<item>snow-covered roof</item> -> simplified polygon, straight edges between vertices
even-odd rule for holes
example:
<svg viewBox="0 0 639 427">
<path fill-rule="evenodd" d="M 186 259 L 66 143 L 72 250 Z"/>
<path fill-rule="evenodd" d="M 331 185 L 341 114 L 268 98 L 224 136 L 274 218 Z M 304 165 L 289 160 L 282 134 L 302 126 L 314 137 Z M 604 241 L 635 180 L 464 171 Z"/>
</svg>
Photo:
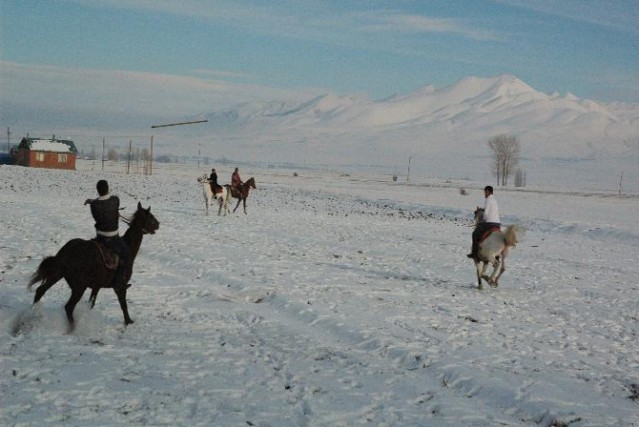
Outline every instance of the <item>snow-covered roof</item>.
<svg viewBox="0 0 639 427">
<path fill-rule="evenodd" d="M 62 152 L 60 153 L 71 152 L 76 153 L 77 151 L 73 141 L 66 140 L 48 139 L 28 138 L 24 138 L 20 145 L 22 149 L 23 148 L 28 148 L 33 151 Z"/>
</svg>

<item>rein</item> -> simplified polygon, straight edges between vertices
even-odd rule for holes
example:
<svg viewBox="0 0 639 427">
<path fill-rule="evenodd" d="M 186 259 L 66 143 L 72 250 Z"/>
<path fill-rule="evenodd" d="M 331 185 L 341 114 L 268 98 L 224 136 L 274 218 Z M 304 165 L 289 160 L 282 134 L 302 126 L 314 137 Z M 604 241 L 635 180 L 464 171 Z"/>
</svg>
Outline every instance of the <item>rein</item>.
<svg viewBox="0 0 639 427">
<path fill-rule="evenodd" d="M 134 219 L 135 218 L 130 218 L 123 216 L 125 215 L 120 214 L 120 220 L 121 220 L 125 223 L 130 226 Z M 144 227 L 140 227 L 141 231 L 142 229 L 143 234 L 149 234 L 149 233 Z"/>
<path fill-rule="evenodd" d="M 130 225 L 132 221 L 132 218 L 125 217 L 124 215 L 120 214 L 119 215 L 120 220 L 121 220 L 128 225 Z"/>
</svg>

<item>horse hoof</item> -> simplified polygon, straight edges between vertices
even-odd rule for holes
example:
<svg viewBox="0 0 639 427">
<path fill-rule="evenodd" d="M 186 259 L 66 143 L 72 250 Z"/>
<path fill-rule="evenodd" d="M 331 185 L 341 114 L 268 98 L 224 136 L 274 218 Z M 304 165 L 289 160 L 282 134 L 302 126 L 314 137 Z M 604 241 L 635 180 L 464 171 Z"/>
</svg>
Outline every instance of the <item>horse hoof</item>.
<svg viewBox="0 0 639 427">
<path fill-rule="evenodd" d="M 131 319 L 127 319 L 126 321 L 125 319 L 125 326 L 127 326 L 134 323 L 135 322 Z"/>
</svg>

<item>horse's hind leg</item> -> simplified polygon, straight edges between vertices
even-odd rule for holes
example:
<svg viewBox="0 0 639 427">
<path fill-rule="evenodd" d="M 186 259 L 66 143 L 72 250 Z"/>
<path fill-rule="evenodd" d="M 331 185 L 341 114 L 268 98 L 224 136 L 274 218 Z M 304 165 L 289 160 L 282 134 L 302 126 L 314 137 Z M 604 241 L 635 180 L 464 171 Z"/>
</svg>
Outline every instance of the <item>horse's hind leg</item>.
<svg viewBox="0 0 639 427">
<path fill-rule="evenodd" d="M 235 213 L 235 212 L 239 206 L 242 200 L 243 199 L 239 198 L 237 203 L 234 209 L 233 208 L 233 213 Z"/>
<path fill-rule="evenodd" d="M 243 205 L 243 209 L 245 214 L 247 214 L 246 209 L 246 198 L 244 198 L 243 200 L 242 198 Z"/>
<path fill-rule="evenodd" d="M 34 298 L 33 304 L 36 304 L 49 289 L 61 279 L 61 277 L 55 277 L 53 278 L 48 278 L 44 280 L 42 284 L 37 287 Z"/>
<path fill-rule="evenodd" d="M 72 294 L 65 306 L 65 310 L 67 315 L 68 320 L 71 326 L 72 330 L 74 326 L 74 321 L 73 312 L 75 307 L 82 297 L 87 287 L 72 287 Z"/>
<path fill-rule="evenodd" d="M 497 258 L 496 257 L 493 263 L 492 262 L 493 270 L 493 271 L 489 279 L 489 282 L 492 287 L 497 287 L 497 282 L 503 271 L 503 263 Z"/>
<path fill-rule="evenodd" d="M 505 256 L 502 256 L 502 260 L 500 266 L 499 272 L 491 285 L 496 288 L 498 285 L 498 281 L 502 274 L 506 271 L 505 260 Z"/>
</svg>

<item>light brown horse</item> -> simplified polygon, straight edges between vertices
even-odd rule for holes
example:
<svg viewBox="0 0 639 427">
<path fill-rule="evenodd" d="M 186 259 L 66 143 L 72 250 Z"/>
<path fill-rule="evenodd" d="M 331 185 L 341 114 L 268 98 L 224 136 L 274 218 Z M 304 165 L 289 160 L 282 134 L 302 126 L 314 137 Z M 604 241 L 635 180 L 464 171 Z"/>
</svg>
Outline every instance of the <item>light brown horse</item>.
<svg viewBox="0 0 639 427">
<path fill-rule="evenodd" d="M 518 242 L 518 238 L 517 233 L 524 230 L 515 225 L 509 225 L 504 233 L 499 230 L 493 231 L 484 239 L 479 244 L 479 249 L 476 256 L 473 259 L 477 272 L 478 288 L 482 289 L 482 278 L 488 282 L 495 289 L 498 285 L 498 280 L 504 272 L 506 268 L 505 262 L 511 248 L 514 248 Z M 475 226 L 484 221 L 483 216 L 484 208 L 477 208 L 474 213 L 475 217 Z M 486 273 L 489 263 L 493 266 L 493 272 L 489 277 Z"/>
<path fill-rule="evenodd" d="M 234 213 L 240 204 L 240 202 L 243 202 L 244 213 L 247 214 L 246 209 L 246 200 L 249 194 L 251 188 L 255 189 L 256 185 L 254 177 L 252 177 L 237 187 L 233 188 L 229 185 L 225 185 L 231 192 L 231 197 L 239 199 L 233 211 Z"/>
<path fill-rule="evenodd" d="M 50 288 L 60 280 L 64 278 L 71 289 L 72 294 L 65 306 L 65 311 L 72 330 L 74 326 L 73 310 L 88 287 L 92 289 L 91 300 L 93 304 L 100 288 L 112 288 L 112 281 L 115 270 L 106 267 L 101 251 L 94 241 L 76 238 L 69 241 L 61 248 L 55 256 L 46 257 L 40 264 L 37 270 L 32 276 L 28 285 L 29 290 L 36 282 L 43 282 L 37 287 L 33 303 L 35 305 Z M 145 234 L 154 234 L 159 228 L 159 223 L 150 211 L 150 207 L 144 210 L 139 202 L 137 209 L 129 223 L 129 227 L 122 238 L 131 251 L 131 260 L 126 276 L 126 284 L 130 280 L 132 273 L 132 268 Z M 118 298 L 124 316 L 125 326 L 134 322 L 129 316 L 126 298 L 127 289 L 114 290 Z"/>
</svg>

